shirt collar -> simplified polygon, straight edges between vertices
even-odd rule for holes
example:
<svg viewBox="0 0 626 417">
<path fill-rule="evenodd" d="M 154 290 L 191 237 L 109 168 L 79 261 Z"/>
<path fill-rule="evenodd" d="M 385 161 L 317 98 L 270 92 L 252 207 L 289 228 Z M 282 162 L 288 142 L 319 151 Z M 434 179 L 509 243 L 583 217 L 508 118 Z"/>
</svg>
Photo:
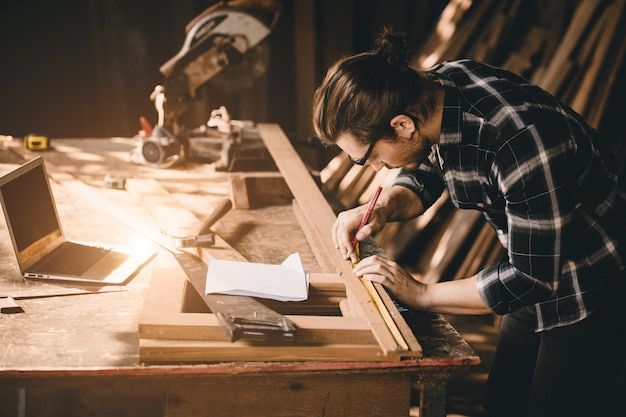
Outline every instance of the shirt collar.
<svg viewBox="0 0 626 417">
<path fill-rule="evenodd" d="M 462 137 L 462 114 L 461 97 L 460 92 L 456 84 L 448 76 L 433 71 L 430 73 L 436 77 L 444 88 L 445 95 L 444 99 L 442 121 L 439 146 L 444 147 L 447 145 L 460 144 Z"/>
</svg>

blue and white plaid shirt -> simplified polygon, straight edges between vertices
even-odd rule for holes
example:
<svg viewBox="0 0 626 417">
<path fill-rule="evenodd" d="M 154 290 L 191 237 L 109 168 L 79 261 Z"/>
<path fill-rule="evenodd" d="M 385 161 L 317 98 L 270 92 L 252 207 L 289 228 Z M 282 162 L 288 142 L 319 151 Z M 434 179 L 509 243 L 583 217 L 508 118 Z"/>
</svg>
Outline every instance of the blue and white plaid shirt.
<svg viewBox="0 0 626 417">
<path fill-rule="evenodd" d="M 505 237 L 508 259 L 488 267 L 478 274 L 478 290 L 485 304 L 497 314 L 505 314 L 525 305 L 535 305 L 538 318 L 537 331 L 574 323 L 588 316 L 605 298 L 611 282 L 624 276 L 626 260 L 626 185 L 622 163 L 598 134 L 579 115 L 544 91 L 516 75 L 498 68 L 466 60 L 438 64 L 430 70 L 446 89 L 440 141 L 423 164 L 415 171 L 401 171 L 393 184 L 407 187 L 417 193 L 427 209 L 447 187 L 454 206 L 483 211 L 485 218 Z"/>
</svg>

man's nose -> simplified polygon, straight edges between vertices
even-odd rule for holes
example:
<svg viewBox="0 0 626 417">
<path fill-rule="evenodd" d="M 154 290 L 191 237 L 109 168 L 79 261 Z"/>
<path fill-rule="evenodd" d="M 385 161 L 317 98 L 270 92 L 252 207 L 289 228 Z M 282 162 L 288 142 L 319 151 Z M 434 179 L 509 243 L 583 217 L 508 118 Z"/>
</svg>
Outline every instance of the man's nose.
<svg viewBox="0 0 626 417">
<path fill-rule="evenodd" d="M 369 165 L 377 172 L 379 172 L 384 166 L 385 168 L 385 163 L 381 161 L 374 161 L 376 162 L 371 162 Z"/>
</svg>

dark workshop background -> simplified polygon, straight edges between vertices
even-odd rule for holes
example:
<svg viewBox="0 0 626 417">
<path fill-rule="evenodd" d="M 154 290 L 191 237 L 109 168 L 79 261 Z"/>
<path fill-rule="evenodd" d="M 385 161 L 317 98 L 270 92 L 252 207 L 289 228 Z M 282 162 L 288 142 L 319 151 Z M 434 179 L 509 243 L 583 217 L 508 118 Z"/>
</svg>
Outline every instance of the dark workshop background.
<svg viewBox="0 0 626 417">
<path fill-rule="evenodd" d="M 53 138 L 134 136 L 140 128 L 139 119 L 143 115 L 154 124 L 157 115 L 149 96 L 155 86 L 164 80 L 158 68 L 181 49 L 185 38 L 184 27 L 194 17 L 216 1 L 209 0 L 0 0 L 0 134 L 21 137 L 30 133 L 40 133 Z M 279 123 L 294 141 L 305 141 L 310 135 L 310 98 L 328 66 L 340 56 L 368 49 L 382 25 L 391 25 L 407 33 L 410 46 L 417 49 L 429 37 L 448 0 L 282 0 L 283 12 L 269 39 L 271 57 L 270 66 L 264 77 L 253 86 L 237 92 L 223 92 L 210 85 L 204 88 L 202 101 L 195 104 L 201 117 L 208 116 L 210 110 L 225 104 L 233 118 Z M 504 7 L 517 12 L 523 21 L 531 21 L 526 17 L 546 14 L 543 1 L 509 1 L 491 3 L 490 8 Z M 611 108 L 620 110 L 602 122 L 613 137 L 624 137 L 624 129 L 620 120 L 624 105 L 624 94 L 615 95 Z M 576 2 L 550 2 L 572 5 L 562 13 L 571 13 Z M 620 76 L 615 88 L 623 89 L 625 77 Z M 510 43 L 516 39 L 515 33 L 509 33 Z M 489 3 L 485 0 L 474 0 L 477 5 Z"/>
<path fill-rule="evenodd" d="M 157 116 L 149 96 L 155 86 L 164 80 L 158 68 L 181 49 L 185 38 L 184 26 L 216 0 L 59 0 L 53 2 L 30 0 L 2 0 L 0 11 L 0 57 L 2 63 L 0 101 L 0 133 L 19 137 L 35 132 L 54 137 L 90 137 L 133 136 L 139 129 L 139 117 L 144 116 L 154 123 Z M 283 0 L 283 12 L 270 38 L 270 67 L 260 84 L 230 95 L 208 89 L 203 96 L 209 111 L 223 104 L 229 108 L 232 117 L 280 123 L 286 131 L 307 130 L 298 125 L 308 114 L 307 105 L 314 87 L 331 61 L 343 54 L 368 48 L 375 33 L 383 24 L 392 23 L 402 30 L 411 22 L 414 29 L 413 40 L 428 29 L 421 20 L 431 26 L 445 1 L 392 1 Z M 431 19 L 415 17 L 427 14 Z"/>
</svg>

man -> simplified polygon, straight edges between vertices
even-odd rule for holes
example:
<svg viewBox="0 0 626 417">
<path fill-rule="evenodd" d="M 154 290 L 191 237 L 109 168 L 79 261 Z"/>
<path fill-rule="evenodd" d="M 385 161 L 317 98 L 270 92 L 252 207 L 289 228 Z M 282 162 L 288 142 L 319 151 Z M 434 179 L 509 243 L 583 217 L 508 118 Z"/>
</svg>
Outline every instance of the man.
<svg viewBox="0 0 626 417">
<path fill-rule="evenodd" d="M 423 285 L 392 260 L 374 256 L 361 260 L 353 269 L 358 276 L 383 284 L 398 301 L 409 307 L 442 313 L 473 314 L 492 312 L 504 315 L 494 366 L 490 374 L 487 410 L 493 416 L 553 416 L 603 415 L 601 409 L 623 355 L 623 315 L 619 307 L 626 280 L 626 180 L 621 161 L 592 127 L 580 116 L 546 92 L 508 71 L 467 60 L 446 62 L 422 72 L 409 68 L 404 36 L 384 30 L 372 51 L 340 59 L 328 72 L 313 99 L 313 125 L 322 143 L 341 147 L 357 165 L 369 165 L 374 169 L 402 167 L 393 185 L 382 192 L 367 224 L 355 235 L 360 241 L 380 230 L 386 222 L 409 219 L 421 214 L 447 189 L 453 204 L 462 209 L 480 210 L 498 233 L 509 257 L 466 279 Z M 351 241 L 366 208 L 362 206 L 340 213 L 331 233 L 337 248 L 348 260 L 357 261 Z"/>
</svg>

